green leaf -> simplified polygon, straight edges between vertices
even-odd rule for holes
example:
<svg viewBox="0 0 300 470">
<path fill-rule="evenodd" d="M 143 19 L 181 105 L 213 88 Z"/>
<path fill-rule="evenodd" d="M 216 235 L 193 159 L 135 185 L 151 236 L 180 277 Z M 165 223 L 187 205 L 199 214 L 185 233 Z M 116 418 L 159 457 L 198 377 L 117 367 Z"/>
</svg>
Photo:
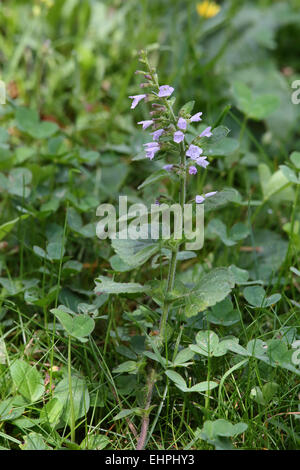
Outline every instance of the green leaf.
<svg viewBox="0 0 300 470">
<path fill-rule="evenodd" d="M 215 218 L 210 221 L 207 227 L 206 232 L 206 236 L 209 238 L 214 235 L 217 235 L 222 241 L 226 246 L 232 246 L 236 244 L 236 241 L 229 238 L 227 234 L 227 228 L 223 222 L 219 219 Z"/>
<path fill-rule="evenodd" d="M 189 346 L 191 350 L 198 354 L 204 355 L 204 356 L 208 357 L 212 357 L 217 349 L 219 344 L 219 339 L 217 335 L 217 334 L 212 331 L 199 331 L 196 336 L 196 345 L 191 345 Z"/>
<path fill-rule="evenodd" d="M 226 326 L 232 325 L 236 323 L 240 320 L 240 315 L 238 310 L 233 309 L 233 305 L 229 297 L 227 297 L 222 301 L 218 303 L 212 307 L 211 312 L 208 312 L 206 317 L 209 322 Z"/>
<path fill-rule="evenodd" d="M 116 254 L 117 255 L 114 255 L 109 259 L 112 269 L 117 272 L 126 272 L 134 269 L 134 267 L 129 265 L 126 263 Z"/>
<path fill-rule="evenodd" d="M 21 219 L 22 221 L 30 216 L 27 214 L 25 214 L 1 225 L 0 226 L 0 240 L 7 236 L 7 235 Z"/>
<path fill-rule="evenodd" d="M 192 392 L 205 392 L 210 391 L 217 387 L 218 387 L 218 383 L 217 383 L 213 381 L 203 381 L 205 382 L 201 382 L 189 388 L 189 391 Z"/>
<path fill-rule="evenodd" d="M 179 115 L 182 115 L 183 117 L 188 115 L 191 114 L 192 111 L 194 107 L 195 103 L 195 101 L 190 101 L 183 105 L 179 112 Z"/>
<path fill-rule="evenodd" d="M 43 380 L 41 375 L 34 366 L 30 366 L 29 364 L 22 360 L 17 359 L 10 367 L 10 371 L 11 375 L 14 385 L 19 393 L 26 398 L 29 402 L 34 402 L 40 399 L 44 392 L 44 385 Z"/>
<path fill-rule="evenodd" d="M 95 292 L 98 293 L 119 294 L 128 293 L 145 293 L 150 290 L 150 286 L 145 285 L 143 286 L 137 283 L 119 283 L 115 282 L 109 278 L 103 276 L 99 276 L 95 281 L 96 285 Z"/>
<path fill-rule="evenodd" d="M 53 309 L 51 311 L 58 319 L 66 331 L 69 335 L 81 340 L 87 336 L 91 334 L 95 327 L 95 323 L 93 319 L 87 315 L 79 315 L 73 316 L 63 310 L 63 307 L 59 308 Z"/>
<path fill-rule="evenodd" d="M 209 223 L 206 230 L 206 235 L 209 239 L 215 235 L 219 237 L 226 246 L 233 246 L 239 241 L 245 238 L 249 235 L 249 231 L 247 227 L 242 223 L 238 223 L 233 226 L 228 233 L 226 225 L 218 218 L 213 218 Z"/>
<path fill-rule="evenodd" d="M 300 184 L 300 180 L 292 169 L 285 165 L 280 165 L 279 167 L 283 174 L 286 178 L 289 181 L 293 183 Z"/>
<path fill-rule="evenodd" d="M 279 99 L 276 95 L 266 94 L 254 97 L 250 89 L 242 82 L 236 81 L 233 86 L 233 90 L 239 109 L 245 113 L 248 117 L 256 120 L 260 120 L 264 119 L 274 112 L 278 108 L 280 103 Z"/>
<path fill-rule="evenodd" d="M 238 140 L 235 139 L 230 137 L 227 137 L 215 143 L 210 143 L 210 142 L 205 145 L 205 154 L 208 156 L 225 156 L 229 155 L 233 153 L 239 148 L 239 144 Z"/>
<path fill-rule="evenodd" d="M 173 363 L 174 366 L 183 365 L 187 362 L 191 360 L 194 356 L 194 352 L 190 349 L 188 348 L 184 348 L 186 349 L 182 349 L 177 355 Z"/>
<path fill-rule="evenodd" d="M 295 151 L 290 155 L 290 159 L 297 169 L 300 170 L 300 152 L 296 151 Z"/>
<path fill-rule="evenodd" d="M 14 396 L 16 397 L 11 397 L 7 399 L 0 402 L 0 422 L 5 421 L 10 421 L 15 419 L 19 417 L 23 414 L 25 407 L 24 408 L 25 403 L 23 398 L 20 396 Z"/>
<path fill-rule="evenodd" d="M 232 340 L 224 340 L 220 342 L 218 337 L 215 332 L 209 331 L 200 331 L 196 336 L 196 345 L 189 345 L 190 349 L 196 353 L 202 355 L 209 357 L 215 356 L 217 357 L 225 355 L 227 353 L 228 347 L 231 344 Z"/>
<path fill-rule="evenodd" d="M 117 414 L 113 419 L 116 420 L 122 419 L 131 415 L 134 413 L 135 413 L 135 409 L 131 408 L 133 409 L 124 409 Z"/>
<path fill-rule="evenodd" d="M 106 448 L 110 443 L 110 439 L 106 436 L 105 435 L 101 435 L 89 434 L 83 440 L 80 445 L 80 448 L 84 450 L 102 450 Z"/>
<path fill-rule="evenodd" d="M 113 373 L 136 373 L 138 370 L 137 362 L 133 361 L 126 361 L 124 362 L 113 369 Z"/>
<path fill-rule="evenodd" d="M 50 426 L 53 430 L 59 422 L 63 409 L 63 403 L 57 398 L 52 398 L 42 409 L 40 415 L 41 422 L 44 422 L 50 425 Z"/>
<path fill-rule="evenodd" d="M 52 242 L 47 245 L 47 247 L 46 251 L 49 259 L 54 260 L 59 260 L 62 258 L 63 258 L 65 250 L 62 243 L 63 242 L 62 240 L 58 242 Z"/>
<path fill-rule="evenodd" d="M 247 282 L 249 278 L 249 274 L 248 271 L 237 267 L 238 266 L 232 265 L 228 267 L 228 269 L 233 276 L 236 284 L 240 284 L 239 285 Z"/>
<path fill-rule="evenodd" d="M 160 180 L 164 178 L 169 178 L 170 176 L 170 174 L 165 170 L 159 170 L 155 172 L 154 172 L 148 177 L 146 178 L 142 184 L 138 186 L 138 190 L 142 189 L 147 186 L 151 184 L 155 183 Z"/>
<path fill-rule="evenodd" d="M 52 448 L 46 444 L 44 438 L 41 434 L 34 432 L 32 432 L 26 436 L 24 436 L 24 443 L 19 445 L 22 451 L 23 450 L 52 450 Z"/>
<path fill-rule="evenodd" d="M 249 304 L 255 307 L 268 307 L 276 303 L 281 299 L 281 295 L 279 294 L 274 294 L 268 297 L 266 297 L 266 293 L 262 286 L 249 286 L 244 289 L 243 293 L 245 298 Z"/>
<path fill-rule="evenodd" d="M 135 267 L 133 268 L 139 267 L 142 265 L 155 254 L 159 251 L 160 247 L 158 242 L 150 239 L 142 240 L 143 239 L 138 240 L 128 239 L 124 240 L 120 239 L 112 239 L 112 246 L 115 251 L 124 262 L 130 266 Z"/>
<path fill-rule="evenodd" d="M 90 406 L 90 399 L 87 387 L 84 379 L 72 375 L 71 381 L 72 383 L 72 391 L 74 406 L 74 410 L 75 420 L 76 420 L 87 414 Z M 68 378 L 66 377 L 56 385 L 53 397 L 58 399 L 58 400 L 63 406 L 63 411 L 61 416 L 62 422 L 70 424 L 71 419 L 70 406 L 69 383 Z"/>
<path fill-rule="evenodd" d="M 186 317 L 191 317 L 223 300 L 230 293 L 234 286 L 234 279 L 228 268 L 215 268 L 208 273 L 203 275 L 200 279 L 198 285 L 191 289 L 187 289 L 184 295 L 185 305 L 185 313 Z"/>
<path fill-rule="evenodd" d="M 15 168 L 10 171 L 8 179 L 9 180 L 8 187 L 8 193 L 24 198 L 22 197 L 27 198 L 30 194 L 30 188 L 28 187 L 32 180 L 32 174 L 30 170 L 26 168 Z"/>
<path fill-rule="evenodd" d="M 15 115 L 18 126 L 20 130 L 25 132 L 34 138 L 39 139 L 49 138 L 51 136 L 59 129 L 56 123 L 45 121 L 40 121 L 38 114 L 35 110 L 29 109 L 25 107 L 18 107 Z"/>
<path fill-rule="evenodd" d="M 181 391 L 186 392 L 189 390 L 187 386 L 186 385 L 185 381 L 180 374 L 172 370 L 169 370 L 165 371 L 165 373 L 170 380 L 175 383 L 175 384 Z"/>
<path fill-rule="evenodd" d="M 246 431 L 248 427 L 246 423 L 238 423 L 235 425 L 232 424 L 228 421 L 223 419 L 219 419 L 210 423 L 213 423 L 213 435 L 216 436 L 229 437 L 233 437 Z M 204 425 L 204 430 L 208 422 L 207 420 Z"/>
<path fill-rule="evenodd" d="M 272 203 L 280 202 L 285 200 L 290 201 L 294 201 L 294 193 L 293 188 L 287 187 L 285 189 L 279 190 L 289 183 L 289 181 L 280 169 L 273 174 L 272 174 L 266 164 L 259 164 L 258 167 L 260 181 L 262 188 L 264 200 L 270 199 L 272 195 Z"/>
</svg>

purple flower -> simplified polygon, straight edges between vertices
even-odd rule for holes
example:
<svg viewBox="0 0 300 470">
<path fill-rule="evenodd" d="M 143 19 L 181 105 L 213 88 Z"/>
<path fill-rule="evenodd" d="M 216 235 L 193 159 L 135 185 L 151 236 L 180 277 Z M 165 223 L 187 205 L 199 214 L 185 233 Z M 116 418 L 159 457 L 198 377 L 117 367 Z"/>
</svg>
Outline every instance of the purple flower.
<svg viewBox="0 0 300 470">
<path fill-rule="evenodd" d="M 191 144 L 188 149 L 186 153 L 186 156 L 190 157 L 191 159 L 195 160 L 202 154 L 203 150 L 199 147 L 195 145 Z"/>
<path fill-rule="evenodd" d="M 200 166 L 204 168 L 206 168 L 209 164 L 209 163 L 206 159 L 208 158 L 205 156 L 201 156 L 203 157 L 199 157 L 196 159 L 196 163 Z"/>
<path fill-rule="evenodd" d="M 187 126 L 187 122 L 184 118 L 180 117 L 178 121 L 178 127 L 183 130 L 186 130 Z"/>
<path fill-rule="evenodd" d="M 173 138 L 174 142 L 179 143 L 183 141 L 184 140 L 184 136 L 183 132 L 179 131 L 176 131 L 173 136 Z"/>
<path fill-rule="evenodd" d="M 197 174 L 198 171 L 196 167 L 194 166 L 190 166 L 189 169 L 189 174 L 193 175 Z"/>
<path fill-rule="evenodd" d="M 151 160 L 154 158 L 155 154 L 159 149 L 155 148 L 154 149 L 146 150 L 146 158 L 149 158 Z"/>
<path fill-rule="evenodd" d="M 159 129 L 150 134 L 153 136 L 153 140 L 155 141 L 159 141 L 158 140 L 163 133 L 164 133 L 164 129 Z"/>
<path fill-rule="evenodd" d="M 205 198 L 200 195 L 197 195 L 195 198 L 195 202 L 198 204 L 202 203 L 203 201 L 204 203 Z"/>
<path fill-rule="evenodd" d="M 167 171 L 171 171 L 173 167 L 173 164 L 168 164 L 166 165 L 165 166 L 164 164 L 163 169 Z"/>
<path fill-rule="evenodd" d="M 133 99 L 133 101 L 131 105 L 131 109 L 133 109 L 137 106 L 139 102 L 147 96 L 146 94 L 139 94 L 141 95 L 137 95 L 129 96 L 129 98 Z"/>
<path fill-rule="evenodd" d="M 168 97 L 173 93 L 174 89 L 175 88 L 168 86 L 170 85 L 164 85 L 159 87 L 159 91 L 158 95 L 160 98 L 164 97 Z"/>
<path fill-rule="evenodd" d="M 208 192 L 210 193 L 206 193 L 204 196 L 198 195 L 195 197 L 195 200 L 197 204 L 204 202 L 205 199 L 212 196 L 216 194 L 218 192 Z"/>
<path fill-rule="evenodd" d="M 210 125 L 209 127 L 208 127 L 201 133 L 199 137 L 208 137 L 212 136 L 211 127 Z"/>
<path fill-rule="evenodd" d="M 145 149 L 146 153 L 146 157 L 150 159 L 151 161 L 154 157 L 156 152 L 160 150 L 160 145 L 156 142 L 152 142 L 144 144 Z"/>
<path fill-rule="evenodd" d="M 202 113 L 203 114 L 202 112 L 199 112 L 197 113 L 190 118 L 190 122 L 198 122 L 202 120 L 201 117 Z"/>
<path fill-rule="evenodd" d="M 145 130 L 146 129 L 153 124 L 154 121 L 152 120 L 144 120 L 146 121 L 141 121 L 137 123 L 140 124 L 141 124 L 143 129 Z"/>
<path fill-rule="evenodd" d="M 216 193 L 217 195 L 217 191 L 213 192 L 210 192 L 205 194 L 204 197 L 207 198 L 215 195 Z"/>
</svg>

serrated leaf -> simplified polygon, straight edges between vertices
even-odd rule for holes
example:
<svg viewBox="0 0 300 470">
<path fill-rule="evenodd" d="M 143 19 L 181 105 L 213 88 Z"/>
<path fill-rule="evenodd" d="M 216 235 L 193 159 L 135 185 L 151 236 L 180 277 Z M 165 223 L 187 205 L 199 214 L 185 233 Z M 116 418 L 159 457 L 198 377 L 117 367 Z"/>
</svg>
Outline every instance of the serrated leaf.
<svg viewBox="0 0 300 470">
<path fill-rule="evenodd" d="M 192 111 L 194 107 L 195 103 L 196 102 L 192 100 L 183 105 L 179 112 L 179 115 L 185 116 L 186 115 L 191 114 Z"/>
<path fill-rule="evenodd" d="M 112 239 L 112 246 L 115 251 L 124 262 L 130 266 L 134 267 L 138 267 L 142 265 L 155 254 L 159 251 L 160 248 L 158 242 L 150 239 L 145 240 L 139 239 L 141 240 L 125 239 L 127 240 L 117 239 Z"/>
<path fill-rule="evenodd" d="M 202 276 L 197 286 L 190 290 L 184 295 L 185 305 L 185 313 L 186 317 L 191 317 L 223 300 L 231 291 L 234 287 L 235 282 L 233 276 L 227 268 L 215 268 L 210 272 Z"/>
<path fill-rule="evenodd" d="M 95 281 L 96 285 L 95 292 L 98 293 L 116 294 L 131 293 L 145 293 L 150 290 L 150 286 L 145 285 L 143 286 L 137 283 L 121 283 L 115 282 L 109 278 L 103 276 L 99 276 Z"/>
</svg>

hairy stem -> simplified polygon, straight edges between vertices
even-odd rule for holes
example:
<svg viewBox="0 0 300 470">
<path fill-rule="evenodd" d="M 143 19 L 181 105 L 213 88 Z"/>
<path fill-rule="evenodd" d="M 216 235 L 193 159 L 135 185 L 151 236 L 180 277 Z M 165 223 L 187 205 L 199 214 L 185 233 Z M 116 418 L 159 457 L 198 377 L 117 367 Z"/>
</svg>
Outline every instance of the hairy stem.
<svg viewBox="0 0 300 470">
<path fill-rule="evenodd" d="M 69 390 L 70 410 L 70 421 L 71 437 L 71 441 L 75 443 L 75 419 L 74 404 L 72 386 L 71 364 L 71 337 L 69 334 L 68 343 L 68 380 Z"/>
<path fill-rule="evenodd" d="M 149 373 L 147 384 L 147 394 L 145 406 L 140 435 L 137 443 L 136 450 L 142 450 L 144 449 L 148 431 L 149 423 L 149 409 L 151 405 L 152 395 L 155 382 L 155 377 L 156 373 L 155 368 L 151 368 L 150 375 Z"/>
</svg>

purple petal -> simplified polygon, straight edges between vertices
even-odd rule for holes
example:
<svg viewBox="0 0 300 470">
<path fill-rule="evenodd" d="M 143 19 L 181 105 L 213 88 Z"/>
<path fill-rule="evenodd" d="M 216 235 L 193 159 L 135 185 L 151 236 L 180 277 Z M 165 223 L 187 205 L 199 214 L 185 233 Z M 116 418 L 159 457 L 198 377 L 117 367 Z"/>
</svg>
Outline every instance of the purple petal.
<svg viewBox="0 0 300 470">
<path fill-rule="evenodd" d="M 168 164 L 166 165 L 165 166 L 164 164 L 163 169 L 167 171 L 171 171 L 173 167 L 173 164 Z"/>
<path fill-rule="evenodd" d="M 196 163 L 200 166 L 204 168 L 206 168 L 209 164 L 209 163 L 206 159 L 208 158 L 205 156 L 201 157 L 199 157 L 196 159 Z"/>
<path fill-rule="evenodd" d="M 217 195 L 217 191 L 213 192 L 210 192 L 205 194 L 204 197 L 207 198 L 215 195 L 216 193 Z"/>
<path fill-rule="evenodd" d="M 146 143 L 142 145 L 148 149 L 146 150 L 150 149 L 155 148 L 159 147 L 157 148 L 160 148 L 160 146 L 158 142 L 148 142 L 150 143 Z"/>
<path fill-rule="evenodd" d="M 170 85 L 164 85 L 159 87 L 159 91 L 158 96 L 162 98 L 163 97 L 168 97 L 173 93 L 174 89 L 175 88 L 168 86 Z"/>
<path fill-rule="evenodd" d="M 152 120 L 144 120 L 146 121 L 141 121 L 137 123 L 140 124 L 141 124 L 143 129 L 145 130 L 146 129 L 152 125 L 154 121 Z"/>
<path fill-rule="evenodd" d="M 201 117 L 203 113 L 201 112 L 199 112 L 197 113 L 190 118 L 190 122 L 198 122 L 202 120 Z"/>
<path fill-rule="evenodd" d="M 179 143 L 183 141 L 184 140 L 184 136 L 183 132 L 179 131 L 176 131 L 173 136 L 173 138 L 174 142 Z"/>
<path fill-rule="evenodd" d="M 198 204 L 202 203 L 203 201 L 204 203 L 205 198 L 203 196 L 197 195 L 195 198 L 195 202 Z"/>
<path fill-rule="evenodd" d="M 141 95 L 137 95 L 129 96 L 130 99 L 133 99 L 133 101 L 131 105 L 131 109 L 133 109 L 137 106 L 139 102 L 147 96 L 146 94 L 139 94 Z"/>
<path fill-rule="evenodd" d="M 154 157 L 156 152 L 158 152 L 160 149 L 160 145 L 156 142 L 151 142 L 147 144 L 144 144 L 146 153 L 146 157 L 150 159 L 151 161 Z"/>
<path fill-rule="evenodd" d="M 208 127 L 201 133 L 199 137 L 209 137 L 213 135 L 211 132 L 211 126 Z"/>
<path fill-rule="evenodd" d="M 189 169 L 189 174 L 194 175 L 195 173 L 196 175 L 198 171 L 196 167 L 194 166 L 190 166 Z"/>
<path fill-rule="evenodd" d="M 186 130 L 187 126 L 187 122 L 184 118 L 180 117 L 178 121 L 178 124 L 177 124 L 180 129 L 185 130 Z"/>
<path fill-rule="evenodd" d="M 153 136 L 153 140 L 156 141 L 157 141 L 164 132 L 164 129 L 159 129 L 150 134 Z"/>
<path fill-rule="evenodd" d="M 186 153 L 186 156 L 190 157 L 191 159 L 196 160 L 203 152 L 203 150 L 199 147 L 195 145 L 191 144 L 189 147 L 189 148 Z"/>
</svg>

